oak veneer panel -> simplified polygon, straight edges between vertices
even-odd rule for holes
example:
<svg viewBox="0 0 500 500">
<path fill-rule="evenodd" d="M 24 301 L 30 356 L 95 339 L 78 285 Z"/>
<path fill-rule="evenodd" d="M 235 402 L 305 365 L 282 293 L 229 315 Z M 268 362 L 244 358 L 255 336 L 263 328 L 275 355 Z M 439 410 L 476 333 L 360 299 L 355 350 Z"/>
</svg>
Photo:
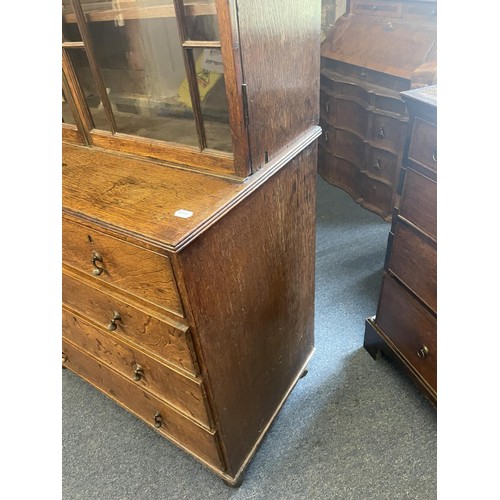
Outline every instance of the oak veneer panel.
<svg viewBox="0 0 500 500">
<path fill-rule="evenodd" d="M 167 247 L 174 247 L 197 227 L 236 196 L 245 187 L 245 183 L 238 183 L 226 179 L 174 168 L 160 164 L 87 148 L 63 144 L 63 182 L 62 199 L 64 208 L 76 214 L 84 214 L 86 218 L 101 220 L 114 227 L 123 229 L 138 236 L 162 243 Z M 188 218 L 177 217 L 175 214 L 180 208 L 194 213 Z"/>
<path fill-rule="evenodd" d="M 243 68 L 252 68 L 252 71 L 244 71 L 244 80 L 247 85 L 249 130 L 249 139 L 253 169 L 259 169 L 265 162 L 265 151 L 271 159 L 281 150 L 319 122 L 319 103 L 317 98 L 319 91 L 320 63 L 320 16 L 321 2 L 317 0 L 289 0 L 285 3 L 281 0 L 254 0 L 250 2 L 238 2 L 239 30 Z M 299 15 L 301 22 L 296 22 Z"/>
<path fill-rule="evenodd" d="M 179 255 L 199 343 L 212 391 L 221 435 L 228 457 L 228 472 L 235 475 L 260 438 L 313 350 L 314 303 L 315 207 L 315 171 L 317 148 L 312 144 L 218 222 L 182 251 Z"/>
<path fill-rule="evenodd" d="M 63 352 L 67 359 L 63 365 L 73 371 L 122 406 L 138 417 L 150 426 L 155 427 L 154 415 L 159 411 L 163 422 L 161 427 L 156 430 L 203 461 L 219 469 L 223 466 L 219 457 L 217 440 L 214 432 L 205 429 L 185 417 L 168 405 L 151 394 L 144 391 L 139 387 L 94 358 L 85 353 L 69 342 L 63 339 Z"/>
<path fill-rule="evenodd" d="M 111 368 L 119 372 L 138 386 L 146 390 L 175 407 L 181 412 L 208 428 L 211 428 L 211 421 L 201 381 L 186 377 L 175 371 L 146 354 L 111 335 L 107 331 L 99 329 L 68 311 L 63 310 L 63 338 L 70 341 Z M 138 364 L 142 372 L 139 380 L 134 380 L 134 370 Z"/>
</svg>

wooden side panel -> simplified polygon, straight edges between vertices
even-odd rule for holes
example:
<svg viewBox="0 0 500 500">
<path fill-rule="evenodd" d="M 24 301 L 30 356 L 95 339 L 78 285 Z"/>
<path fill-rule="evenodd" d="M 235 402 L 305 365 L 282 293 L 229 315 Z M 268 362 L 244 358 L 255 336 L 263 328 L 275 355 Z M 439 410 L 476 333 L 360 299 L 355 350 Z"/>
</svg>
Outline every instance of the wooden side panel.
<svg viewBox="0 0 500 500">
<path fill-rule="evenodd" d="M 266 162 L 266 156 L 270 159 L 292 142 L 295 138 L 317 124 L 319 120 L 320 34 L 320 0 L 289 0 L 285 2 L 278 0 L 237 0 L 242 62 L 244 70 L 244 80 L 247 85 L 247 93 L 250 145 L 253 170 L 259 169 Z"/>
<path fill-rule="evenodd" d="M 317 148 L 315 143 L 305 149 L 250 196 L 179 254 L 196 328 L 195 336 L 201 350 L 218 416 L 219 428 L 228 456 L 228 474 L 235 474 L 251 453 L 313 350 L 314 310 L 315 194 Z"/>
</svg>

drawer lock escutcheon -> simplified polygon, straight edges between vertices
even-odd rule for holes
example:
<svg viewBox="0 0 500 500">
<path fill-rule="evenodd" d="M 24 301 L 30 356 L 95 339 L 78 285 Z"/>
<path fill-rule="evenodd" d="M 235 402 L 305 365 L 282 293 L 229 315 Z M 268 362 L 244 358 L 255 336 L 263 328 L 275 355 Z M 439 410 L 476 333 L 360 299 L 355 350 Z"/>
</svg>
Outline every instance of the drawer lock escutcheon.
<svg viewBox="0 0 500 500">
<path fill-rule="evenodd" d="M 428 346 L 423 345 L 418 349 L 417 354 L 419 358 L 424 359 L 428 356 L 429 350 L 427 347 Z"/>
<path fill-rule="evenodd" d="M 119 313 L 115 311 L 111 320 L 107 327 L 107 328 L 109 331 L 113 331 L 117 329 L 117 321 L 122 321 L 122 317 L 121 317 L 120 313 Z"/>
<path fill-rule="evenodd" d="M 96 251 L 93 251 L 92 256 L 91 262 L 93 266 L 92 274 L 95 276 L 100 276 L 104 270 L 104 269 L 103 265 L 102 267 L 103 259 L 100 253 Z"/>
<path fill-rule="evenodd" d="M 144 375 L 144 371 L 142 367 L 138 364 L 136 364 L 133 371 L 134 374 L 133 379 L 136 381 L 140 381 L 141 379 Z"/>
</svg>

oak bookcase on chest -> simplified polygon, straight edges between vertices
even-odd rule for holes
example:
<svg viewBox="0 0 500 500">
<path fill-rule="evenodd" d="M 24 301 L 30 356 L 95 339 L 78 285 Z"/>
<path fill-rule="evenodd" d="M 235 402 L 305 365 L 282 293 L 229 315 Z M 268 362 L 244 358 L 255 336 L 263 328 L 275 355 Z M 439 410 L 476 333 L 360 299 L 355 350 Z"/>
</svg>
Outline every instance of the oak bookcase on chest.
<svg viewBox="0 0 500 500">
<path fill-rule="evenodd" d="M 233 485 L 241 483 L 245 469 L 289 393 L 304 373 L 314 349 L 315 190 L 319 112 L 320 0 L 290 0 L 285 10 L 279 0 L 169 0 L 102 1 L 64 0 L 62 21 L 63 201 L 62 292 L 63 364 Z"/>
<path fill-rule="evenodd" d="M 381 351 L 400 363 L 418 384 L 432 403 L 437 406 L 437 221 L 437 86 L 431 86 L 420 89 L 402 92 L 402 97 L 407 103 L 410 115 L 410 132 L 407 140 L 399 185 L 399 192 L 389 235 L 382 286 L 376 315 L 366 320 L 364 346 L 375 359 Z"/>
<path fill-rule="evenodd" d="M 411 88 L 436 83 L 436 29 L 437 5 L 435 1 L 419 0 L 350 0 L 346 14 L 340 17 L 329 32 L 321 47 L 321 124 L 323 131 L 319 147 L 318 171 L 325 180 L 349 193 L 360 204 L 389 221 L 395 200 L 397 182 L 408 122 L 408 111 L 399 93 Z"/>
</svg>

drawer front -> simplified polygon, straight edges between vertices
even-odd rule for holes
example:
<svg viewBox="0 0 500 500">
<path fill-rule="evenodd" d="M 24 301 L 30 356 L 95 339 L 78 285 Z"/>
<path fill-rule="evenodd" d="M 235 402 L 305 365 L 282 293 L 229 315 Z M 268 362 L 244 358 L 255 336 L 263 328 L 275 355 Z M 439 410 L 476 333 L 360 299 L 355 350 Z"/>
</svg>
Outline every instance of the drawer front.
<svg viewBox="0 0 500 500">
<path fill-rule="evenodd" d="M 393 113 L 399 114 L 402 116 L 407 116 L 406 104 L 401 98 L 375 94 L 374 97 L 374 104 L 376 109 Z"/>
<path fill-rule="evenodd" d="M 381 149 L 370 147 L 369 149 L 367 170 L 373 175 L 386 180 L 393 184 L 396 178 L 396 175 L 398 163 L 398 159 L 397 155 Z"/>
<path fill-rule="evenodd" d="M 333 111 L 335 103 L 335 98 L 329 94 L 323 91 L 320 91 L 320 111 L 321 119 L 331 124 L 335 123 L 334 122 L 334 115 Z"/>
<path fill-rule="evenodd" d="M 386 216 L 390 214 L 392 210 L 393 187 L 387 184 L 367 176 L 363 174 L 361 184 L 361 195 L 364 201 L 364 204 L 369 205 L 376 208 Z"/>
<path fill-rule="evenodd" d="M 435 125 L 416 117 L 414 121 L 412 131 L 408 153 L 408 159 L 412 161 L 436 171 L 437 171 L 437 129 Z"/>
<path fill-rule="evenodd" d="M 437 239 L 437 184 L 430 179 L 411 169 L 407 169 L 406 173 L 402 195 L 399 210 L 399 215 L 405 218 L 434 239 Z"/>
<path fill-rule="evenodd" d="M 383 279 L 382 288 L 376 319 L 378 325 L 397 348 L 402 355 L 409 363 L 427 382 L 436 392 L 437 388 L 437 347 L 436 318 L 406 290 L 392 278 L 386 275 Z"/>
<path fill-rule="evenodd" d="M 324 121 L 322 121 L 321 124 L 323 131 L 319 139 L 319 144 L 326 149 L 332 153 L 333 153 L 335 146 L 335 129 L 331 125 Z"/>
<path fill-rule="evenodd" d="M 185 449 L 218 469 L 222 468 L 216 437 L 214 433 L 203 428 L 185 417 L 168 405 L 151 394 L 144 391 L 135 383 L 123 377 L 103 364 L 88 355 L 67 341 L 63 340 L 63 354 L 64 366 L 71 370 L 90 383 L 149 425 L 155 428 L 164 436 Z"/>
<path fill-rule="evenodd" d="M 402 7 L 401 2 L 378 0 L 353 0 L 351 3 L 351 13 L 359 15 L 366 15 L 396 18 L 400 18 L 402 15 Z"/>
<path fill-rule="evenodd" d="M 63 309 L 62 318 L 63 338 L 68 340 L 106 365 L 117 371 L 132 382 L 170 404 L 186 415 L 207 427 L 212 427 L 204 391 L 201 380 L 193 380 L 178 373 L 142 352 L 121 341 L 71 313 Z"/>
<path fill-rule="evenodd" d="M 410 20 L 427 21 L 429 22 L 436 23 L 437 19 L 437 2 L 417 2 L 403 2 L 403 18 Z"/>
<path fill-rule="evenodd" d="M 407 127 L 407 122 L 389 116 L 373 113 L 371 129 L 370 130 L 370 139 L 375 147 L 390 149 L 396 153 L 403 150 L 404 139 Z"/>
<path fill-rule="evenodd" d="M 343 158 L 356 165 L 361 171 L 365 162 L 365 142 L 356 135 L 344 130 L 337 129 L 335 132 L 335 144 L 333 150 L 336 156 Z"/>
<path fill-rule="evenodd" d="M 334 83 L 335 90 L 338 95 L 360 101 L 361 104 L 365 103 L 365 106 L 369 106 L 371 102 L 371 94 L 366 90 L 360 86 L 352 82 L 339 80 Z"/>
<path fill-rule="evenodd" d="M 341 158 L 334 157 L 333 162 L 333 174 L 330 180 L 336 185 L 347 191 L 355 199 L 359 198 L 360 186 L 360 177 L 361 175 L 357 167 L 353 164 Z"/>
<path fill-rule="evenodd" d="M 146 350 L 187 371 L 192 374 L 197 374 L 195 358 L 192 350 L 189 332 L 183 332 L 171 325 L 159 320 L 107 293 L 89 285 L 68 275 L 63 274 L 62 283 L 62 296 L 64 304 L 114 336 L 134 343 Z M 113 319 L 116 312 L 121 319 Z"/>
<path fill-rule="evenodd" d="M 368 129 L 368 124 L 369 112 L 361 105 L 353 101 L 337 98 L 335 99 L 334 120 L 334 124 L 336 128 L 340 128 L 356 134 L 362 138 L 366 138 Z"/>
<path fill-rule="evenodd" d="M 131 294 L 166 309 L 179 316 L 184 316 L 180 298 L 170 261 L 168 256 L 158 254 L 128 243 L 73 222 L 63 219 L 62 232 L 63 245 L 62 250 L 63 262 L 95 278 L 96 281 L 103 281 Z"/>
<path fill-rule="evenodd" d="M 437 283 L 437 256 L 436 247 L 421 237 L 403 223 L 399 223 L 396 227 L 388 265 L 389 270 L 395 274 L 417 295 L 435 312 L 437 312 L 437 299 L 436 295 Z"/>
</svg>

